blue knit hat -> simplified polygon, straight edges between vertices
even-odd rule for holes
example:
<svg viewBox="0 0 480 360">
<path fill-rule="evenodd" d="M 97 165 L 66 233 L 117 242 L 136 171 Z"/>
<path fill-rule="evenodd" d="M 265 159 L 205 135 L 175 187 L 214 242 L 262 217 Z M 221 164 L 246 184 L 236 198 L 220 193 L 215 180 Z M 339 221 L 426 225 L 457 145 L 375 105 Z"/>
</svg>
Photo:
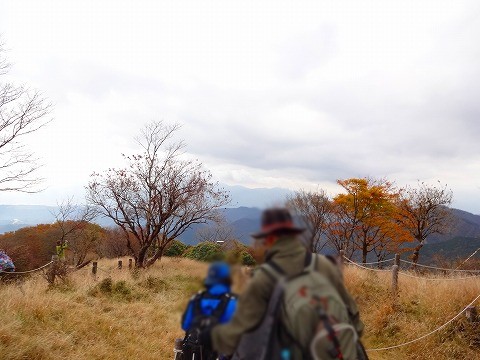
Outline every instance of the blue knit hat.
<svg viewBox="0 0 480 360">
<path fill-rule="evenodd" d="M 212 286 L 218 284 L 223 284 L 230 285 L 231 281 L 230 275 L 231 277 L 230 267 L 227 263 L 223 262 L 214 262 L 209 267 L 206 279 L 204 281 L 204 285 L 208 287 L 208 286 Z"/>
</svg>

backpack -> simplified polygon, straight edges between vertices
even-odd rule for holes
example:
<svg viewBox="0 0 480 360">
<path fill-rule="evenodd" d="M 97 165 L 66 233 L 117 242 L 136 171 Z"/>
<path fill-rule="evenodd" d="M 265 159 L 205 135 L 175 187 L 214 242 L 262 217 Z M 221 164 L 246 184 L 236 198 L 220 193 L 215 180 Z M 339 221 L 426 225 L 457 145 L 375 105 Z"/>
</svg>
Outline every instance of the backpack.
<svg viewBox="0 0 480 360">
<path fill-rule="evenodd" d="M 6 272 L 9 271 L 14 271 L 15 269 L 14 263 L 8 255 L 2 251 L 1 253 L 0 251 L 0 271 Z"/>
<path fill-rule="evenodd" d="M 214 326 L 219 323 L 220 319 L 224 313 L 231 299 L 235 296 L 227 292 L 219 297 L 211 297 L 214 298 L 219 298 L 220 301 L 211 315 L 205 315 L 202 310 L 201 302 L 208 294 L 204 292 L 196 295 L 193 299 L 194 316 L 190 328 L 186 333 L 185 337 L 182 344 L 182 360 L 212 360 L 217 358 L 217 354 L 214 352 L 206 351 L 200 342 L 199 337 L 201 330 Z"/>
<path fill-rule="evenodd" d="M 304 270 L 300 273 L 289 277 L 285 276 L 283 271 L 273 262 L 264 264 L 260 268 L 276 282 L 263 321 L 255 330 L 243 336 L 233 358 L 237 360 L 303 359 L 320 360 L 331 360 L 335 359 L 354 360 L 366 358 L 361 350 L 357 332 L 351 323 L 347 307 L 334 287 L 324 275 L 316 270 L 317 256 L 307 253 Z"/>
</svg>

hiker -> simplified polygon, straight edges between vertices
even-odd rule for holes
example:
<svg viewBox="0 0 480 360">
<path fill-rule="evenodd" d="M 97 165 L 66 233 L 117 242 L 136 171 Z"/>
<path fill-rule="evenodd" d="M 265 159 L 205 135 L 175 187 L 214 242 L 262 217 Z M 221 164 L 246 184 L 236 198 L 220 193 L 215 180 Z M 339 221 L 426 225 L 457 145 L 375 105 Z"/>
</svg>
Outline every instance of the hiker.
<svg viewBox="0 0 480 360">
<path fill-rule="evenodd" d="M 0 250 L 0 278 L 3 278 L 6 273 L 15 272 L 15 267 L 13 262 L 9 256 L 8 256 L 4 250 Z"/>
<path fill-rule="evenodd" d="M 63 242 L 60 240 L 58 240 L 56 244 L 56 254 L 61 261 L 65 261 L 65 251 L 68 247 L 68 243 L 67 241 Z"/>
<path fill-rule="evenodd" d="M 356 304 L 346 289 L 338 266 L 324 256 L 310 253 L 297 236 L 305 230 L 295 226 L 288 210 L 283 208 L 270 208 L 262 212 L 261 231 L 251 236 L 256 240 L 256 248 L 264 251 L 265 262 L 255 272 L 247 287 L 239 297 L 237 309 L 231 321 L 227 324 L 214 326 L 203 330 L 200 335 L 201 342 L 215 351 L 229 355 L 234 354 L 233 359 L 251 360 L 260 359 L 280 359 L 284 360 L 315 359 L 365 359 L 363 347 L 361 351 L 356 350 L 362 345 L 356 341 L 362 334 L 364 326 L 360 319 Z M 297 281 L 297 288 L 292 293 L 290 285 Z M 321 289 L 326 293 L 317 295 L 316 289 Z M 341 324 L 336 324 L 335 316 L 339 318 Z M 290 298 L 278 298 L 290 294 Z"/>
<path fill-rule="evenodd" d="M 189 360 L 193 358 L 193 354 L 196 354 L 195 359 L 199 359 L 208 360 L 217 358 L 217 353 L 209 349 L 205 350 L 199 340 L 198 336 L 203 328 L 210 327 L 216 324 L 224 324 L 230 320 L 235 311 L 237 300 L 236 296 L 231 291 L 231 275 L 229 265 L 223 262 L 215 262 L 209 267 L 206 279 L 204 281 L 205 289 L 192 297 L 182 317 L 181 327 L 186 333 L 183 343 L 183 360 Z"/>
</svg>

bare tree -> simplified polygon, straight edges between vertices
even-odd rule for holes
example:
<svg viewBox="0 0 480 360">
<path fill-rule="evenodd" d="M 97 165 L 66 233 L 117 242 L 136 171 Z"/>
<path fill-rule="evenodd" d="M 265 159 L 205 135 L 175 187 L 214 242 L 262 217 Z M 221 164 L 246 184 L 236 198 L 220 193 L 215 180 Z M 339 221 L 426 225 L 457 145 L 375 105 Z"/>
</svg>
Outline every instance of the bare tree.
<svg viewBox="0 0 480 360">
<path fill-rule="evenodd" d="M 210 224 L 197 230 L 195 235 L 199 242 L 203 242 L 206 241 L 220 243 L 225 243 L 235 238 L 233 226 L 229 224 L 223 219 L 215 223 Z"/>
<path fill-rule="evenodd" d="M 57 244 L 64 247 L 68 242 L 68 247 L 73 253 L 74 257 L 73 261 L 75 267 L 80 268 L 87 264 L 90 261 L 86 261 L 87 254 L 94 251 L 97 243 L 100 241 L 102 230 L 100 226 L 90 223 L 95 216 L 94 209 L 89 206 L 78 206 L 73 204 L 73 199 L 71 198 L 58 205 L 58 209 L 53 214 L 56 220 L 55 224 L 58 228 L 58 235 Z"/>
<path fill-rule="evenodd" d="M 160 122 L 153 122 L 144 127 L 137 141 L 144 151 L 142 155 L 124 156 L 128 166 L 122 169 L 110 169 L 102 174 L 93 174 L 90 182 L 87 187 L 87 197 L 90 204 L 96 206 L 101 214 L 111 219 L 124 231 L 126 243 L 134 258 L 137 267 L 149 266 L 162 256 L 165 247 L 193 224 L 204 223 L 218 220 L 220 215 L 217 209 L 229 203 L 229 195 L 212 182 L 210 172 L 204 170 L 201 163 L 191 160 L 182 160 L 182 150 L 184 146 L 182 142 L 173 142 L 172 138 L 180 125 L 167 126 Z"/>
<path fill-rule="evenodd" d="M 287 196 L 286 206 L 291 209 L 305 228 L 306 230 L 303 236 L 306 246 L 313 252 L 319 252 L 327 243 L 322 239 L 322 235 L 324 235 L 330 214 L 332 210 L 332 204 L 325 191 L 321 189 L 317 192 L 310 192 L 302 190 L 296 192 L 292 195 Z"/>
<path fill-rule="evenodd" d="M 6 82 L 1 81 L 2 76 L 7 74 L 10 66 L 3 56 L 4 51 L 3 44 L 0 42 L 0 191 L 10 191 L 33 192 L 39 191 L 38 186 L 43 179 L 35 175 L 39 167 L 38 160 L 21 142 L 25 136 L 38 130 L 50 121 L 46 116 L 51 111 L 51 104 L 47 103 L 40 92 L 31 90 L 24 86 L 19 86 Z"/>
<path fill-rule="evenodd" d="M 412 258 L 413 262 L 417 264 L 419 257 L 419 253 L 424 244 L 425 240 L 432 234 L 443 234 L 449 230 L 453 220 L 452 214 L 448 206 L 452 203 L 453 194 L 451 190 L 439 183 L 438 186 L 426 184 L 422 181 L 417 188 L 407 187 L 402 190 L 398 206 L 399 210 L 398 215 L 398 221 L 411 235 L 417 242 Z"/>
<path fill-rule="evenodd" d="M 126 241 L 121 241 L 124 239 L 125 235 L 123 231 L 120 227 L 116 226 L 115 227 L 107 228 L 105 238 L 101 242 L 97 243 L 96 252 L 101 257 L 115 258 L 113 257 L 122 257 L 126 256 L 132 252 L 126 247 Z"/>
</svg>

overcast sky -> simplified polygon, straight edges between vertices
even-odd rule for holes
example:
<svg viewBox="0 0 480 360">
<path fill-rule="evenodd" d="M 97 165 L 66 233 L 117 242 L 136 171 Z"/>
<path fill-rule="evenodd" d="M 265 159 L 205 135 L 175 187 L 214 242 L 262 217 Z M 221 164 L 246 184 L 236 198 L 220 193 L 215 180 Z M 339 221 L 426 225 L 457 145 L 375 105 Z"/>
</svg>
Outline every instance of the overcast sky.
<svg viewBox="0 0 480 360">
<path fill-rule="evenodd" d="M 177 138 L 186 140 L 188 152 L 202 161 L 218 181 L 229 185 L 314 189 L 321 187 L 334 194 L 338 191 L 334 180 L 352 177 L 386 177 L 400 185 L 415 184 L 417 180 L 447 184 L 454 192 L 454 206 L 480 215 L 480 2 L 455 0 L 349 1 L 248 1 L 138 1 L 5 1 L 0 1 L 0 34 L 8 50 L 7 57 L 13 65 L 8 79 L 39 89 L 54 103 L 53 122 L 30 139 L 30 147 L 43 161 L 47 190 L 35 195 L 1 194 L 0 203 L 50 204 L 74 194 L 80 197 L 91 173 L 122 164 L 120 154 L 136 152 L 132 138 L 144 123 L 154 120 L 183 124 Z"/>
</svg>

